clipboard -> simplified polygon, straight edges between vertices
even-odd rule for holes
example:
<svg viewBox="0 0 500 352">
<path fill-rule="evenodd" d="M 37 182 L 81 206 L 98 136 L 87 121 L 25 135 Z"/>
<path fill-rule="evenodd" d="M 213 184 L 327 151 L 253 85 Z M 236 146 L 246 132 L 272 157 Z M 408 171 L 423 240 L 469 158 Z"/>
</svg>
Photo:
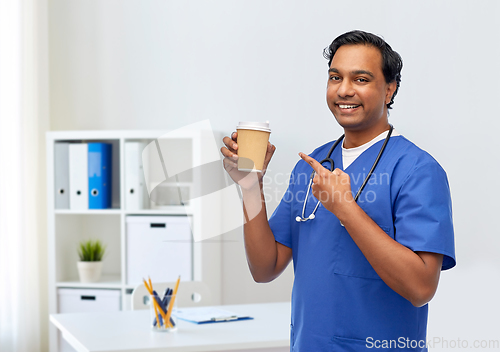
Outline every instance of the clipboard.
<svg viewBox="0 0 500 352">
<path fill-rule="evenodd" d="M 246 316 L 240 316 L 230 311 L 214 307 L 192 307 L 190 308 L 184 308 L 176 309 L 174 313 L 178 319 L 186 321 L 197 324 L 202 324 L 215 323 L 236 321 L 243 320 L 250 320 L 254 317 Z"/>
</svg>

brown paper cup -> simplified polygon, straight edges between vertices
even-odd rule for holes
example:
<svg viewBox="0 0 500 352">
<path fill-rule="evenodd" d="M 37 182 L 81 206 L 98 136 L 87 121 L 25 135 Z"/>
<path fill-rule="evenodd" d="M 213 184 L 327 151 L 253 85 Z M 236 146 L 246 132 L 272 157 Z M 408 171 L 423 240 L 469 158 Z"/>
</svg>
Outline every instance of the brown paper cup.
<svg viewBox="0 0 500 352">
<path fill-rule="evenodd" d="M 265 124 L 263 123 L 240 122 L 240 124 L 237 128 L 238 135 L 237 139 L 238 147 L 238 170 L 250 172 L 262 172 L 267 149 L 270 132 L 269 128 L 267 126 L 267 131 L 261 126 Z"/>
</svg>

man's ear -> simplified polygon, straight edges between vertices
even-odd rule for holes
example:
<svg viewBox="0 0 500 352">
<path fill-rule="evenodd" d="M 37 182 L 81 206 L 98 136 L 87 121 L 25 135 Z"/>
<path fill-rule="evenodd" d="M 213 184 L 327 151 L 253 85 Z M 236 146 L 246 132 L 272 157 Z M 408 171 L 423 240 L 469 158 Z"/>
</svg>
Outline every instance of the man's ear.
<svg viewBox="0 0 500 352">
<path fill-rule="evenodd" d="M 390 102 L 395 91 L 397 87 L 397 83 L 398 82 L 394 81 L 388 84 L 387 83 L 387 87 L 385 101 L 386 105 Z"/>
</svg>

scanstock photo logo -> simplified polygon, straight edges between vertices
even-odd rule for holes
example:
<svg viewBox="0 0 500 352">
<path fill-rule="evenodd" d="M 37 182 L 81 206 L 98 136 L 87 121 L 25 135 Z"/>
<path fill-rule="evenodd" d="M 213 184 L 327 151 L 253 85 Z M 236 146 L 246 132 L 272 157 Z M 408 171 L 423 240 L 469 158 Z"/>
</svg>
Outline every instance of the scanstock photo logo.
<svg viewBox="0 0 500 352">
<path fill-rule="evenodd" d="M 222 140 L 222 136 L 216 136 L 208 119 L 170 131 L 144 146 L 142 153 L 142 159 L 144 178 L 149 198 L 156 207 L 176 205 L 184 208 L 189 215 L 189 209 L 203 209 L 204 225 L 202 229 L 196 224 L 200 222 L 193 222 L 192 216 L 188 217 L 190 222 L 193 238 L 195 242 L 211 239 L 243 226 L 245 222 L 242 200 L 238 187 L 229 177 L 224 170 L 222 163 L 222 156 L 216 140 Z M 262 205 L 258 204 L 256 209 L 247 210 L 247 215 L 250 220 L 260 212 Z M 247 177 L 257 177 L 256 173 L 249 173 Z"/>
</svg>

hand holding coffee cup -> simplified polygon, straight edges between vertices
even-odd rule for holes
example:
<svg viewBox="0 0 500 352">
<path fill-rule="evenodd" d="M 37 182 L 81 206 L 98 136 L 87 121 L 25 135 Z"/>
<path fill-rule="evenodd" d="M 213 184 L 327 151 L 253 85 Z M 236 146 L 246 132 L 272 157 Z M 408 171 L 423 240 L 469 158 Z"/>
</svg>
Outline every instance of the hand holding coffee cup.
<svg viewBox="0 0 500 352">
<path fill-rule="evenodd" d="M 241 122 L 237 127 L 237 132 L 233 132 L 230 138 L 225 136 L 223 140 L 225 147 L 221 147 L 221 151 L 224 156 L 224 167 L 234 181 L 244 188 L 251 188 L 256 182 L 261 180 L 276 149 L 268 140 L 271 131 L 268 122 Z"/>
</svg>

